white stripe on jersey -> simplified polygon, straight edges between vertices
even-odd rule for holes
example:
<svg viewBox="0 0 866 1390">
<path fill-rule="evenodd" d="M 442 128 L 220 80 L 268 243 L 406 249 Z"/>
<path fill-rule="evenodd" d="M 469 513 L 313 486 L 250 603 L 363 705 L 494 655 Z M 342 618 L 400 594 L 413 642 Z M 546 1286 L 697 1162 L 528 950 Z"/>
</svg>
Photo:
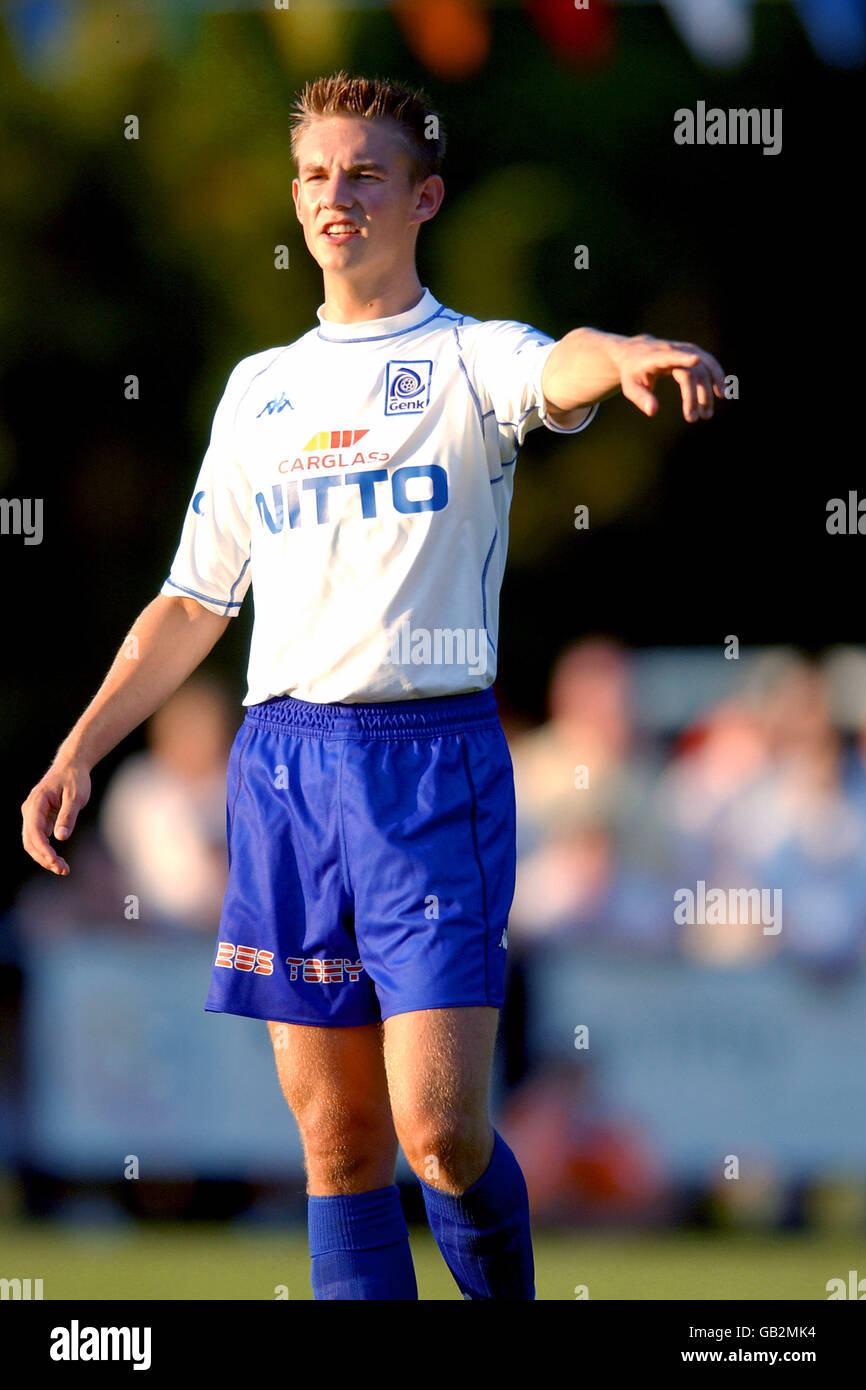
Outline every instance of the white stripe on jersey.
<svg viewBox="0 0 866 1390">
<path fill-rule="evenodd" d="M 255 612 L 245 706 L 285 693 L 312 702 L 369 702 L 440 696 L 484 689 L 495 678 L 500 592 L 507 551 L 509 514 L 517 453 L 527 432 L 542 423 L 559 432 L 576 433 L 593 419 L 597 406 L 576 430 L 563 430 L 544 416 L 540 376 L 554 340 L 524 323 L 477 320 L 445 308 L 426 289 L 418 305 L 403 314 L 361 323 L 339 324 L 326 320 L 292 344 L 247 357 L 233 370 L 220 403 L 171 572 L 160 592 L 193 596 L 214 613 L 235 616 L 252 581 Z"/>
</svg>

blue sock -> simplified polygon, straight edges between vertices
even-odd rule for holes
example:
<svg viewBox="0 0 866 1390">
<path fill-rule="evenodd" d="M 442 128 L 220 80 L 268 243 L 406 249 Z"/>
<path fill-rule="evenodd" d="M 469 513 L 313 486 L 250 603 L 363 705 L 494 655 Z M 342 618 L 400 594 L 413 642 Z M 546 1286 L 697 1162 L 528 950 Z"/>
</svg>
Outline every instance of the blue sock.
<svg viewBox="0 0 866 1390">
<path fill-rule="evenodd" d="M 308 1196 L 308 1221 L 312 1285 L 315 1300 L 417 1300 L 417 1287 L 405 1220 L 397 1185 L 369 1192 L 340 1196 Z"/>
<path fill-rule="evenodd" d="M 495 1145 L 488 1168 L 475 1184 L 459 1195 L 445 1193 L 420 1180 L 427 1214 L 433 1236 L 465 1299 L 533 1300 L 535 1296 L 533 1259 L 526 1183 L 514 1154 L 499 1134 L 495 1132 Z"/>
</svg>

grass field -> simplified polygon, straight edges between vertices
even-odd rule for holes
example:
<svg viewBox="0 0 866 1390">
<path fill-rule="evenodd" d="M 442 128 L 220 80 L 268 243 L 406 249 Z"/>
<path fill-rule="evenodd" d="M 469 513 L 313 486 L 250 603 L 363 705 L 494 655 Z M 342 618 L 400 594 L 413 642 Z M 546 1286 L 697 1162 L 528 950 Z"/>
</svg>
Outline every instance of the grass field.
<svg viewBox="0 0 866 1390">
<path fill-rule="evenodd" d="M 311 1300 L 305 1235 L 300 1229 L 253 1233 L 224 1226 L 149 1226 L 107 1231 L 36 1222 L 0 1226 L 0 1276 L 42 1278 L 44 1299 L 128 1299 L 247 1300 L 274 1299 L 276 1286 L 286 1285 L 291 1300 Z M 579 1232 L 535 1235 L 537 1298 L 544 1300 L 574 1300 L 577 1285 L 586 1285 L 590 1300 L 663 1299 L 827 1300 L 826 1282 L 856 1268 L 866 1274 L 866 1238 L 858 1232 L 851 1235 L 671 1233 L 634 1236 L 586 1234 Z M 411 1233 L 421 1300 L 460 1300 L 460 1296 L 429 1234 L 418 1228 Z"/>
</svg>

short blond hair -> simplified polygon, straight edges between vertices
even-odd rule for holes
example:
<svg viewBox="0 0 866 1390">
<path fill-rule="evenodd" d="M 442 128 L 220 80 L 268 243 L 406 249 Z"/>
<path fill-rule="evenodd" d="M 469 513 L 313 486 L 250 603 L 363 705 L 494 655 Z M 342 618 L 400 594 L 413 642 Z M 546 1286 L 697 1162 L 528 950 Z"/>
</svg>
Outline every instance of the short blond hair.
<svg viewBox="0 0 866 1390">
<path fill-rule="evenodd" d="M 297 99 L 290 119 L 292 155 L 296 163 L 299 140 L 315 119 L 347 114 L 373 120 L 391 120 L 398 126 L 410 157 L 410 179 L 413 185 L 440 171 L 445 149 L 445 135 L 440 116 L 432 109 L 425 93 L 379 78 L 352 77 L 342 70 L 333 75 L 308 82 Z"/>
</svg>

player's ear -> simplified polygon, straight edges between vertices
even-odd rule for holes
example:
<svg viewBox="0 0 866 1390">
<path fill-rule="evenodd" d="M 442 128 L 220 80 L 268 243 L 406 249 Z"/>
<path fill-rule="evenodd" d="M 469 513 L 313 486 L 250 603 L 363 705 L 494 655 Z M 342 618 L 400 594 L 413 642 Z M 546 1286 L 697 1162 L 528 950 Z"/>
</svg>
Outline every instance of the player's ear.
<svg viewBox="0 0 866 1390">
<path fill-rule="evenodd" d="M 298 178 L 293 179 L 291 187 L 293 200 L 297 217 L 299 221 L 302 221 L 301 215 L 299 209 L 299 203 L 300 183 Z"/>
<path fill-rule="evenodd" d="M 414 220 L 421 222 L 429 220 L 438 212 L 444 197 L 444 184 L 442 178 L 438 175 L 431 175 L 417 186 L 415 195 L 416 199 Z"/>
</svg>

